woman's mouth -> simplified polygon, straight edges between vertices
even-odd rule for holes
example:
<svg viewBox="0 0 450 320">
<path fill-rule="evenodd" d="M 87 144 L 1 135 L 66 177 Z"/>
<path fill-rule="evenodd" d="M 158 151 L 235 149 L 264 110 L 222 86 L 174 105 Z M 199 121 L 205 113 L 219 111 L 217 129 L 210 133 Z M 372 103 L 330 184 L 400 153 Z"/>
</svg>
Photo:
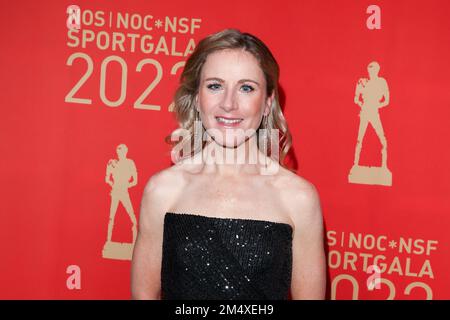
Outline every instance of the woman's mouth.
<svg viewBox="0 0 450 320">
<path fill-rule="evenodd" d="M 215 117 L 218 123 L 223 126 L 230 127 L 234 127 L 239 125 L 243 120 L 242 118 L 229 118 L 219 117 Z"/>
</svg>

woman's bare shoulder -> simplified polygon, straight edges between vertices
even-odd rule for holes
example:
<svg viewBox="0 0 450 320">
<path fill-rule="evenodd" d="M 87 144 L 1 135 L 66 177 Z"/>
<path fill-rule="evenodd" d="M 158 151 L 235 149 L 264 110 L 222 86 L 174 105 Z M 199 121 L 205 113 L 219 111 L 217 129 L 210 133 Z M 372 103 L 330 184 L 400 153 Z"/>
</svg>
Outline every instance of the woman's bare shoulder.
<svg viewBox="0 0 450 320">
<path fill-rule="evenodd" d="M 187 176 L 182 168 L 178 165 L 174 165 L 157 171 L 150 176 L 147 181 L 143 191 L 141 207 L 142 205 L 142 211 L 147 212 L 150 214 L 164 215 L 167 210 L 178 200 L 189 181 Z"/>
<path fill-rule="evenodd" d="M 172 166 L 159 170 L 152 174 L 148 179 L 143 192 L 159 193 L 161 196 L 161 193 L 165 193 L 170 191 L 174 192 L 178 188 L 182 188 L 186 181 L 186 177 L 185 170 L 179 165 L 172 165 Z"/>
<path fill-rule="evenodd" d="M 313 184 L 309 181 L 303 177 L 287 169 L 280 166 L 279 171 L 275 176 L 274 180 L 274 184 L 279 188 L 288 192 L 298 192 L 303 190 L 307 190 L 313 188 L 315 188 Z"/>
<path fill-rule="evenodd" d="M 291 218 L 295 221 L 302 217 L 306 219 L 305 215 L 321 215 L 319 193 L 316 187 L 312 182 L 301 176 L 284 168 L 282 168 L 276 180 L 277 188 L 282 196 L 287 208 L 290 208 L 291 212 Z"/>
</svg>

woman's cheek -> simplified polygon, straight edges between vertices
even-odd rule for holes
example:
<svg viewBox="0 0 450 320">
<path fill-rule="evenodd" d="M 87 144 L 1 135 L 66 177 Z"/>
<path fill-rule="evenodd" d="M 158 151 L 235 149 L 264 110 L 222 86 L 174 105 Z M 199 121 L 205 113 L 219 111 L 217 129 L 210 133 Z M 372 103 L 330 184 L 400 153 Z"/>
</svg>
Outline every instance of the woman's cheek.
<svg viewBox="0 0 450 320">
<path fill-rule="evenodd" d="M 251 96 L 253 97 L 249 97 L 245 103 L 247 105 L 247 109 L 253 113 L 257 113 L 261 108 L 263 105 L 263 97 L 257 96 Z"/>
<path fill-rule="evenodd" d="M 205 94 L 200 97 L 200 104 L 203 108 L 205 110 L 213 108 L 216 105 L 220 102 L 220 98 L 219 95 L 215 94 Z"/>
</svg>

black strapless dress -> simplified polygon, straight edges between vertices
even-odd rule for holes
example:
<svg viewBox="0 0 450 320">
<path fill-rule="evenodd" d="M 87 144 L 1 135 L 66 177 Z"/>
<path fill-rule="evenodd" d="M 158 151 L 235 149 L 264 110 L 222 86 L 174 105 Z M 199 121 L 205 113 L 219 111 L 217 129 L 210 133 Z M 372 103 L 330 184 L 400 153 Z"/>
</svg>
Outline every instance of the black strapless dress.
<svg viewBox="0 0 450 320">
<path fill-rule="evenodd" d="M 291 281 L 292 265 L 292 227 L 285 223 L 246 219 L 210 217 L 192 214 L 167 212 L 164 221 L 163 248 L 161 274 L 161 299 L 166 300 L 202 299 L 207 300 L 284 300 L 288 298 Z"/>
</svg>

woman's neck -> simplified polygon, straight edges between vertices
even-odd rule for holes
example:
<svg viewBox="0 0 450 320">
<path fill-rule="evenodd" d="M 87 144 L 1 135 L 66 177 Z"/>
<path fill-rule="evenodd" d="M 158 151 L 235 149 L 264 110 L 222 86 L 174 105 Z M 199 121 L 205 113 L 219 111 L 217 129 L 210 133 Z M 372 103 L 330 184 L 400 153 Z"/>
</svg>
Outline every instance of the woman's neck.
<svg viewBox="0 0 450 320">
<path fill-rule="evenodd" d="M 223 176 L 237 176 L 245 174 L 254 175 L 261 174 L 261 166 L 264 166 L 264 162 L 269 160 L 258 148 L 257 143 L 257 134 L 253 134 L 247 140 L 236 147 L 225 147 L 210 139 L 202 151 L 202 158 L 205 173 L 214 173 Z"/>
</svg>

